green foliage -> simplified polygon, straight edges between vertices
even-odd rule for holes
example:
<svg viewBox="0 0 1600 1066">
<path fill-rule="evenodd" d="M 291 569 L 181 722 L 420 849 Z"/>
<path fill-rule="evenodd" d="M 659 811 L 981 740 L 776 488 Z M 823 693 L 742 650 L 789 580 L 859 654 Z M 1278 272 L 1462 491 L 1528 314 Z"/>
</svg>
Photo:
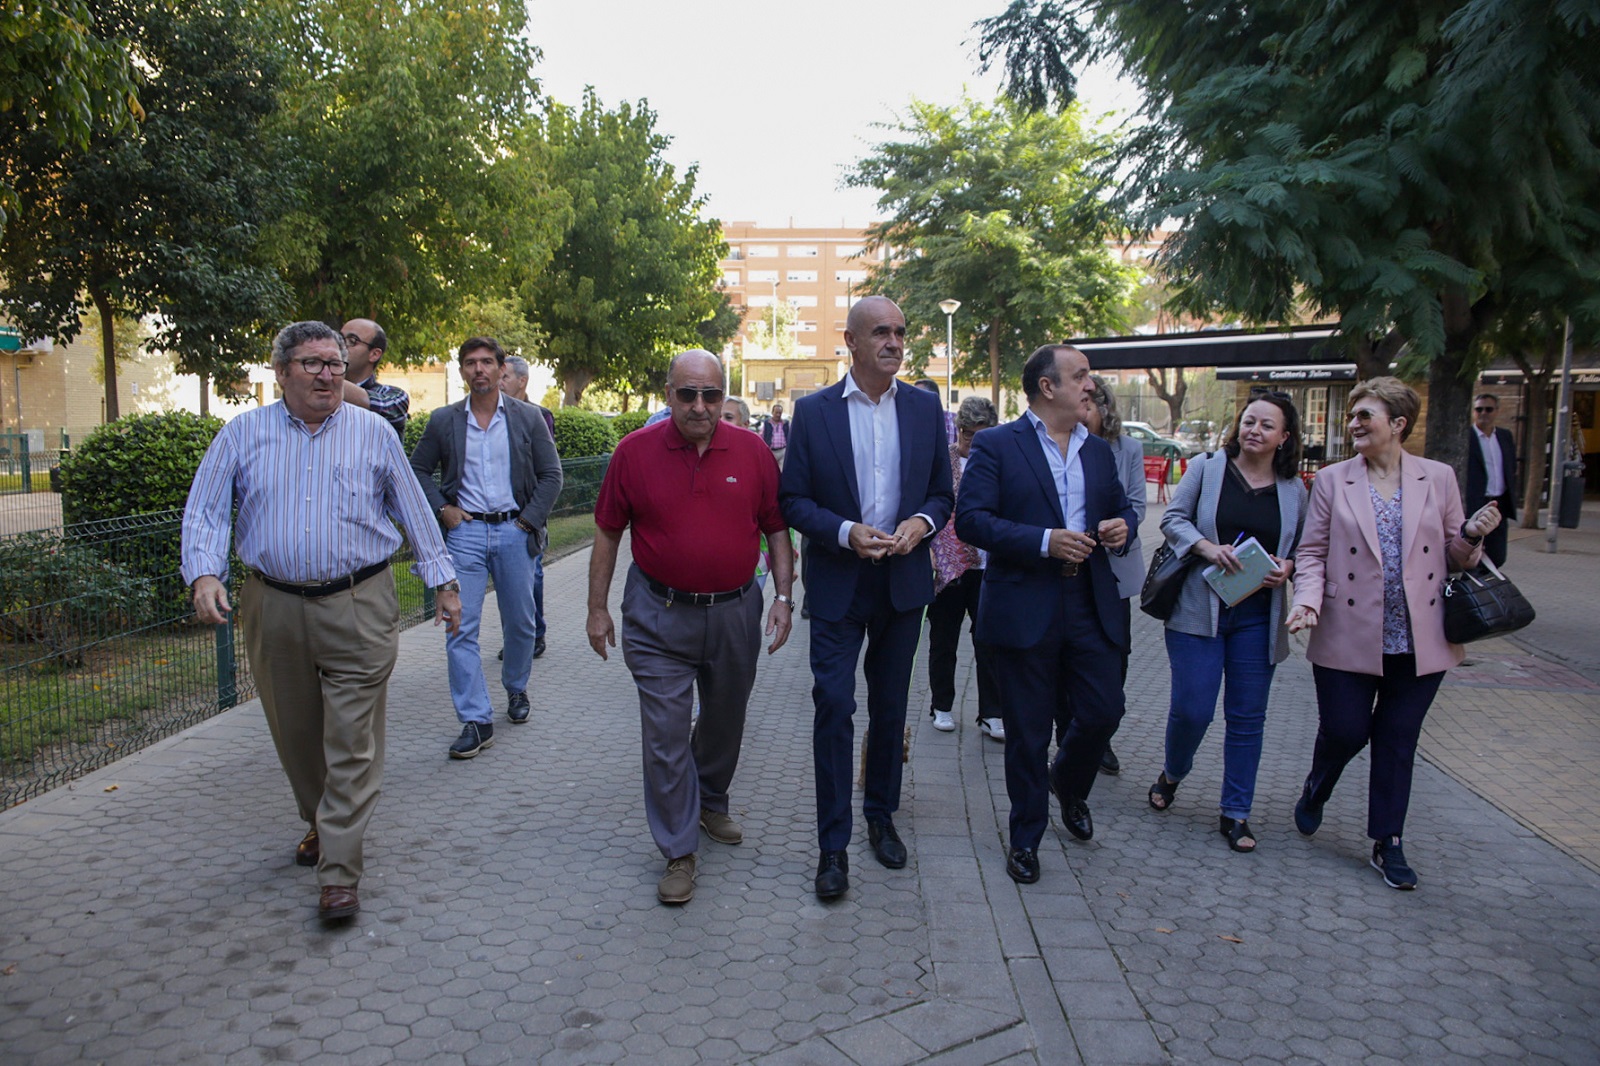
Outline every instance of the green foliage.
<svg viewBox="0 0 1600 1066">
<path fill-rule="evenodd" d="M 908 117 L 891 129 L 900 138 L 880 144 L 847 175 L 847 184 L 881 190 L 878 206 L 888 217 L 868 230 L 871 246 L 896 249 L 897 260 L 874 269 L 875 290 L 896 299 L 911 326 L 910 361 L 915 373 L 946 338 L 939 301 L 953 297 L 963 303 L 955 319 L 958 380 L 989 381 L 996 401 L 1002 380 L 1018 381 L 1026 355 L 1044 339 L 1108 332 L 1118 327 L 1137 278 L 1137 270 L 1117 262 L 1105 251 L 1104 238 L 1120 229 L 1120 218 L 1105 205 L 1094 169 L 1113 148 L 1109 138 L 1084 128 L 1081 110 L 1073 106 L 1060 114 L 1028 113 L 1006 101 L 991 107 L 967 99 L 950 109 L 914 101 Z"/>
<path fill-rule="evenodd" d="M 425 432 L 429 417 L 412 415 L 408 420 L 403 435 L 403 448 L 408 456 L 413 452 Z"/>
<path fill-rule="evenodd" d="M 58 149 L 85 149 L 96 126 L 121 131 L 141 116 L 125 41 L 106 34 L 94 18 L 90 5 L 79 0 L 22 0 L 8 5 L 0 24 L 0 109 L 0 144 L 11 145 L 23 134 L 35 136 Z M 8 174 L 0 168 L 0 233 L 4 232 L 14 202 Z"/>
<path fill-rule="evenodd" d="M 202 457 L 223 423 L 217 418 L 178 411 L 164 413 L 131 415 L 99 427 L 62 459 L 60 473 L 63 519 L 68 525 L 158 511 L 182 509 Z"/>
<path fill-rule="evenodd" d="M 649 411 L 641 409 L 621 413 L 611 420 L 611 424 L 619 440 L 631 432 L 644 426 L 650 415 Z"/>
<path fill-rule="evenodd" d="M 720 222 L 700 217 L 704 202 L 694 191 L 696 173 L 693 167 L 680 179 L 662 156 L 669 139 L 654 131 L 655 115 L 643 102 L 607 111 L 591 90 L 578 110 L 548 101 L 541 121 L 531 122 L 520 134 L 523 145 L 542 144 L 553 180 L 564 192 L 573 209 L 551 263 L 521 289 L 525 314 L 550 338 L 542 358 L 556 369 L 568 405 L 576 405 L 590 384 L 632 393 L 652 391 L 669 358 L 679 350 L 703 346 L 702 323 L 726 326 L 726 297 L 716 289 L 723 244 Z"/>
<path fill-rule="evenodd" d="M 139 89 L 146 120 L 136 127 L 110 120 L 95 125 L 86 143 L 65 148 L 46 130 L 23 131 L 0 154 L 0 179 L 16 190 L 16 211 L 0 240 L 0 307 L 25 334 L 68 342 L 79 333 L 87 307 L 100 310 L 103 328 L 121 317 L 155 316 L 159 324 L 147 347 L 176 355 L 179 370 L 234 377 L 242 363 L 259 359 L 264 337 L 282 313 L 286 294 L 275 272 L 261 259 L 257 234 L 283 209 L 283 177 L 271 161 L 261 136 L 262 123 L 274 108 L 280 59 L 251 18 L 224 4 L 202 0 L 96 0 L 86 5 L 99 32 L 125 38 L 144 82 Z M 113 332 L 104 328 L 108 418 L 117 417 Z"/>
<path fill-rule="evenodd" d="M 513 140 L 537 87 L 530 72 L 540 54 L 524 40 L 528 17 L 521 2 L 419 3 L 400 0 L 264 0 L 280 23 L 279 34 L 296 49 L 296 79 L 288 86 L 277 134 L 298 168 L 294 177 L 304 190 L 300 205 L 269 234 L 275 257 L 294 293 L 296 317 L 338 322 L 361 315 L 382 323 L 391 340 L 386 359 L 403 367 L 450 348 L 461 339 L 466 300 L 509 295 L 520 277 L 543 267 L 568 216 L 565 195 L 545 178 L 541 144 Z"/>
<path fill-rule="evenodd" d="M 107 560 L 90 547 L 67 542 L 54 534 L 33 532 L 0 539 L 0 636 L 11 642 L 41 644 L 61 665 L 74 666 L 82 662 L 85 647 L 107 636 L 147 622 L 156 603 L 150 582 Z"/>
<path fill-rule="evenodd" d="M 593 456 L 607 455 L 615 448 L 618 438 L 610 420 L 597 413 L 573 407 L 563 407 L 552 410 L 555 427 L 555 442 L 558 453 L 564 460 Z"/>
<path fill-rule="evenodd" d="M 776 306 L 765 309 L 760 322 L 753 322 L 747 333 L 747 346 L 766 352 L 771 352 L 776 357 L 791 359 L 796 358 L 796 343 L 794 327 L 798 319 L 797 311 L 781 296 Z M 776 340 L 774 344 L 774 329 Z"/>
</svg>

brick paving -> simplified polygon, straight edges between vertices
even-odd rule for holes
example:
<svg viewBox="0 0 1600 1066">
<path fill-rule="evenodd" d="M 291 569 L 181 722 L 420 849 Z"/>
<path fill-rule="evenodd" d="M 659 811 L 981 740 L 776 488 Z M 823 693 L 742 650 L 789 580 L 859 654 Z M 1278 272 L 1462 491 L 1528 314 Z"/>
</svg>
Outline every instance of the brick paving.
<svg viewBox="0 0 1600 1066">
<path fill-rule="evenodd" d="M 301 830 L 257 704 L 246 705 L 0 816 L 0 1049 L 7 1065 L 77 1062 L 799 1063 L 1600 1062 L 1600 820 L 1593 797 L 1600 659 L 1586 636 L 1600 573 L 1582 554 L 1598 542 L 1564 530 L 1561 556 L 1516 537 L 1510 570 L 1540 606 L 1540 623 L 1517 638 L 1483 643 L 1444 688 L 1426 729 L 1406 845 L 1422 887 L 1393 893 L 1366 864 L 1363 758 L 1352 766 L 1315 839 L 1300 838 L 1289 818 L 1316 725 L 1308 666 L 1296 654 L 1276 678 L 1254 817 L 1259 854 L 1230 854 L 1215 828 L 1221 733 L 1209 736 L 1170 813 L 1152 812 L 1143 796 L 1159 767 L 1168 683 L 1159 624 L 1137 614 L 1128 719 L 1115 744 L 1125 772 L 1096 786 L 1094 843 L 1047 834 L 1040 883 L 1017 887 L 1005 876 L 1002 746 L 979 736 L 967 706 L 954 735 L 916 716 L 900 823 L 913 857 L 905 871 L 879 868 L 862 839 L 853 844 L 850 896 L 825 907 L 809 891 L 815 863 L 806 628 L 761 667 L 732 808 L 747 833 L 742 847 L 703 846 L 696 899 L 679 909 L 654 901 L 661 864 L 643 821 L 634 694 L 619 655 L 601 664 L 582 637 L 586 552 L 548 568 L 551 652 L 536 664 L 532 724 L 497 727 L 496 746 L 468 763 L 444 757 L 454 733 L 439 629 L 408 630 L 391 692 L 386 787 L 370 829 L 362 915 L 348 928 L 325 929 L 314 919 L 315 878 L 291 859 Z M 926 712 L 925 678 L 918 676 L 911 706 Z M 976 699 L 964 660 L 963 700 Z"/>
</svg>

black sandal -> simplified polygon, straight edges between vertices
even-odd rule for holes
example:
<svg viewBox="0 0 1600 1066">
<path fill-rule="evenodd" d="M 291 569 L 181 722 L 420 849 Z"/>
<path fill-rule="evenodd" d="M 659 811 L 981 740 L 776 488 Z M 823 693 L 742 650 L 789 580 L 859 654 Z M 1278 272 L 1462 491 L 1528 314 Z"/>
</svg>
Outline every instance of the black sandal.
<svg viewBox="0 0 1600 1066">
<path fill-rule="evenodd" d="M 1158 777 L 1156 783 L 1150 787 L 1148 798 L 1150 806 L 1157 811 L 1164 811 L 1170 808 L 1180 782 L 1167 780 L 1164 770 Z"/>
<path fill-rule="evenodd" d="M 1242 853 L 1252 853 L 1256 848 L 1256 840 L 1248 824 L 1247 819 L 1233 819 L 1224 815 L 1220 817 L 1220 831 L 1227 839 L 1231 850 Z"/>
</svg>

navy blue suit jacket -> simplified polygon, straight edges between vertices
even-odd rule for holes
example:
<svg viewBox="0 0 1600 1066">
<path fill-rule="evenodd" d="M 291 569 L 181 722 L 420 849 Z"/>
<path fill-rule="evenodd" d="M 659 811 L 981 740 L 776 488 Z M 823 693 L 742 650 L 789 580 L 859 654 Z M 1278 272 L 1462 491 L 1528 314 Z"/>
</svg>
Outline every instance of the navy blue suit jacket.
<svg viewBox="0 0 1600 1066">
<path fill-rule="evenodd" d="M 788 523 L 808 538 L 804 571 L 812 616 L 829 622 L 842 620 L 854 596 L 860 560 L 854 552 L 837 545 L 841 522 L 863 519 L 843 381 L 798 400 L 791 419 L 780 489 L 780 503 Z M 916 513 L 926 514 L 937 532 L 948 520 L 954 501 L 943 410 L 936 395 L 900 383 L 894 400 L 900 437 L 900 503 L 895 525 Z M 888 557 L 891 600 L 895 611 L 909 610 L 930 604 L 934 595 L 930 552 L 932 532 L 910 554 Z"/>
<path fill-rule="evenodd" d="M 1046 529 L 1066 528 L 1058 494 L 1034 426 L 1026 417 L 976 434 L 962 481 L 955 526 L 959 539 L 990 552 L 980 599 L 975 635 L 981 642 L 1022 650 L 1036 646 L 1054 626 L 1082 625 L 1082 619 L 1064 617 L 1063 589 L 1067 581 L 1090 581 L 1099 628 L 1113 645 L 1125 651 L 1129 648 L 1129 635 L 1105 547 L 1097 545 L 1077 577 L 1063 577 L 1061 560 L 1039 556 Z M 1087 531 L 1093 532 L 1101 521 L 1121 517 L 1128 523 L 1131 538 L 1137 522 L 1117 471 L 1113 450 L 1092 433 L 1078 451 L 1084 475 Z"/>
</svg>

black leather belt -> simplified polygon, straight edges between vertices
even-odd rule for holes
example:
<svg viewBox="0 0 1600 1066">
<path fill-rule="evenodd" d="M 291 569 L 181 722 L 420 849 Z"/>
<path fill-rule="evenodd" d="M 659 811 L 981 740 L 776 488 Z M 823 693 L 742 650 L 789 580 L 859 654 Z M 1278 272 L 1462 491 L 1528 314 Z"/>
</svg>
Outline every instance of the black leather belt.
<svg viewBox="0 0 1600 1066">
<path fill-rule="evenodd" d="M 265 584 L 271 588 L 307 599 L 320 598 L 352 588 L 390 567 L 389 561 L 385 560 L 363 568 L 351 574 L 322 583 L 300 584 L 279 581 L 258 572 L 256 576 Z"/>
<path fill-rule="evenodd" d="M 651 591 L 664 597 L 668 606 L 679 603 L 697 606 L 710 606 L 740 598 L 754 586 L 755 582 L 754 578 L 738 589 L 714 593 L 696 593 L 677 590 L 655 580 L 647 575 L 643 575 Z"/>
<path fill-rule="evenodd" d="M 494 513 L 464 512 L 473 519 L 491 524 L 497 524 L 514 520 L 519 512 L 507 511 Z"/>
</svg>

